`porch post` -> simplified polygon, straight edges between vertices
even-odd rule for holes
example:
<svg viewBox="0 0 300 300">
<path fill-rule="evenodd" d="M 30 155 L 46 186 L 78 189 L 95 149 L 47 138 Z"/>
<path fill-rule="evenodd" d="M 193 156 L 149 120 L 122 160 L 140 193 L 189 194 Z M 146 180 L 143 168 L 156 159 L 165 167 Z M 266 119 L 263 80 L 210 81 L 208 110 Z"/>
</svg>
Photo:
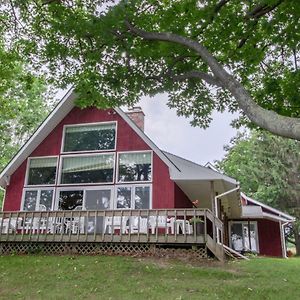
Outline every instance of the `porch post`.
<svg viewBox="0 0 300 300">
<path fill-rule="evenodd" d="M 215 192 L 214 185 L 214 181 L 210 181 L 210 195 L 212 206 L 212 211 L 215 216 L 216 216 L 215 198 Z"/>
<path fill-rule="evenodd" d="M 213 222 L 212 226 L 213 230 L 213 240 L 216 241 L 217 241 L 216 230 L 215 222 L 216 214 L 215 197 L 214 182 L 215 181 L 210 181 L 210 194 L 212 206 L 212 212 L 214 217 L 213 218 Z"/>
</svg>

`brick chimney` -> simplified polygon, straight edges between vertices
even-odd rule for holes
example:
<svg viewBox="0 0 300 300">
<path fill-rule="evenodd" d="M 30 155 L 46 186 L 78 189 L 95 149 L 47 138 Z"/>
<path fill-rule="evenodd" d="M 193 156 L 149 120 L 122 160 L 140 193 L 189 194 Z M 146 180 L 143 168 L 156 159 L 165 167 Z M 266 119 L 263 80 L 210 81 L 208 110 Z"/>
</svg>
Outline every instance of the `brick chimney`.
<svg viewBox="0 0 300 300">
<path fill-rule="evenodd" d="M 145 115 L 141 107 L 131 107 L 126 113 L 131 120 L 143 131 L 144 131 L 144 119 Z"/>
</svg>

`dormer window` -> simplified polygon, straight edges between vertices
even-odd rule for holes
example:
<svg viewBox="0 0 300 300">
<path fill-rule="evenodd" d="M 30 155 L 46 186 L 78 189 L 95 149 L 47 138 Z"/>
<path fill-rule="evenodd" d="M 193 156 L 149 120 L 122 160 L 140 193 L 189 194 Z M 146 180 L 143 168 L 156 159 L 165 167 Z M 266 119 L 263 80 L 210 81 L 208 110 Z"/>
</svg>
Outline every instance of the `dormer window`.
<svg viewBox="0 0 300 300">
<path fill-rule="evenodd" d="M 65 128 L 64 135 L 63 152 L 75 152 L 96 151 L 115 150 L 116 138 L 116 122 L 111 122 L 107 123 L 102 123 L 78 125 L 67 125 Z"/>
</svg>

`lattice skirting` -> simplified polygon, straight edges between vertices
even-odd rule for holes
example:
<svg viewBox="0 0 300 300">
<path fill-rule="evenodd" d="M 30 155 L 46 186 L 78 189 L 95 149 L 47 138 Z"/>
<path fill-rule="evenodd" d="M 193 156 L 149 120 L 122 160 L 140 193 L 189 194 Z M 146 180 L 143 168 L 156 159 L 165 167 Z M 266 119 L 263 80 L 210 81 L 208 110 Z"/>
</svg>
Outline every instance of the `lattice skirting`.
<svg viewBox="0 0 300 300">
<path fill-rule="evenodd" d="M 93 255 L 99 255 L 103 254 L 108 255 L 123 255 L 144 256 L 150 255 L 164 257 L 207 258 L 207 250 L 205 246 L 193 246 L 189 248 L 185 247 L 181 248 L 177 246 L 173 248 L 169 246 L 166 248 L 161 245 L 149 244 L 139 244 L 117 243 L 58 243 L 60 242 L 51 243 L 13 242 L 8 242 L 4 243 L 0 243 L 0 255 L 19 254 L 39 254 L 37 253 L 46 254 L 70 254 Z"/>
</svg>

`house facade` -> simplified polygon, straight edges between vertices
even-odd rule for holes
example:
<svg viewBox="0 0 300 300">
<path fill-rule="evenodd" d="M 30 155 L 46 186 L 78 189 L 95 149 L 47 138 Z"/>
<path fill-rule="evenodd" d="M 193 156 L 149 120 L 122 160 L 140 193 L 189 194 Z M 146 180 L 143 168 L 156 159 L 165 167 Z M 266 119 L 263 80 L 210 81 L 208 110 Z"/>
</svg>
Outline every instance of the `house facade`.
<svg viewBox="0 0 300 300">
<path fill-rule="evenodd" d="M 166 210 L 165 229 L 171 227 L 171 234 L 175 235 L 173 242 L 178 242 L 178 236 L 183 235 L 185 244 L 192 235 L 197 243 L 196 228 L 192 221 L 198 214 L 202 216 L 206 235 L 210 235 L 214 244 L 207 244 L 213 254 L 217 246 L 223 243 L 238 251 L 252 250 L 263 255 L 285 256 L 285 247 L 283 234 L 284 224 L 293 221 L 292 217 L 268 207 L 262 207 L 259 202 L 255 203 L 244 195 L 241 197 L 237 181 L 208 167 L 204 167 L 170 153 L 161 151 L 144 133 L 144 113 L 137 108 L 125 113 L 120 109 L 77 108 L 74 104 L 76 95 L 70 90 L 50 115 L 3 171 L 0 176 L 0 184 L 6 191 L 2 211 L 7 213 L 0 219 L 2 226 L 6 223 L 7 236 L 15 219 L 19 221 L 15 224 L 14 239 L 18 233 L 30 232 L 30 240 L 33 233 L 43 231 L 39 227 L 47 212 L 63 212 L 71 215 L 60 217 L 60 237 L 68 233 L 70 240 L 73 233 L 79 236 L 82 232 L 87 235 L 92 225 L 95 241 L 98 234 L 102 234 L 102 242 L 107 232 L 108 222 L 105 211 L 122 212 L 117 218 L 122 218 L 127 215 L 125 232 L 133 235 L 137 231 L 131 231 L 134 226 L 132 212 L 139 212 L 140 216 L 135 216 L 138 224 L 138 236 L 140 240 L 141 223 L 145 223 L 144 233 L 150 242 L 149 225 L 158 242 L 162 228 L 158 229 L 159 223 L 164 216 L 163 211 Z M 93 216 L 80 217 L 82 229 L 75 228 L 74 211 L 95 211 Z M 48 213 L 47 225 L 43 232 L 56 234 L 57 230 L 50 230 L 55 217 L 50 218 Z M 7 212 L 25 212 L 22 218 L 19 213 L 13 217 Z M 37 223 L 33 212 L 42 212 Z M 198 198 L 196 209 L 191 203 Z M 217 222 L 221 224 L 222 230 L 216 226 Z M 115 234 L 115 230 L 110 230 L 111 235 Z M 122 230 L 122 221 L 118 229 Z M 117 225 L 112 223 L 110 229 Z M 207 243 L 206 237 L 202 243 Z M 28 217 L 31 212 L 33 217 Z"/>
</svg>

